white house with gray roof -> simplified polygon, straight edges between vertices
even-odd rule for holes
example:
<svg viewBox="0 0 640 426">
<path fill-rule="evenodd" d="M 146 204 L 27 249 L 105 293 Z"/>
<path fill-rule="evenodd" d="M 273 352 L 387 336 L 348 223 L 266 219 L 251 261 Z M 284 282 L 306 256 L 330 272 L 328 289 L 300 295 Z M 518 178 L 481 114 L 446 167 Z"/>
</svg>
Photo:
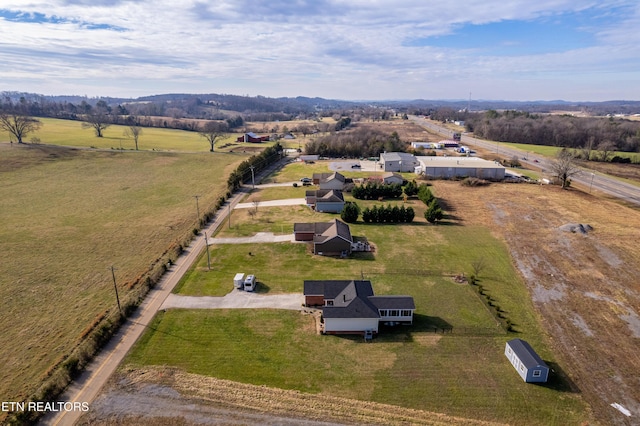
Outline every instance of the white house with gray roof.
<svg viewBox="0 0 640 426">
<path fill-rule="evenodd" d="M 399 324 L 412 324 L 415 307 L 413 296 L 375 296 L 370 280 L 328 280 L 318 281 L 306 280 L 304 286 L 305 306 L 321 306 L 325 334 L 364 334 L 365 332 L 378 333 L 380 322 Z"/>
</svg>

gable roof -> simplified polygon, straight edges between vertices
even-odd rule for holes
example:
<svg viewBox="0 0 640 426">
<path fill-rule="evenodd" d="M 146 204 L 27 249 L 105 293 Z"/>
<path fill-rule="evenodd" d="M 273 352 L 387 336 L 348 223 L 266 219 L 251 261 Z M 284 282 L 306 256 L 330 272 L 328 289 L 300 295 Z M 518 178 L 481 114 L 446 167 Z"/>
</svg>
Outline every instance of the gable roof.
<svg viewBox="0 0 640 426">
<path fill-rule="evenodd" d="M 322 296 L 326 300 L 330 300 L 334 304 L 323 306 L 323 317 L 328 318 L 380 318 L 379 309 L 408 309 L 415 310 L 415 304 L 412 296 L 375 296 L 370 280 L 305 280 L 303 292 L 305 296 Z"/>
<path fill-rule="evenodd" d="M 515 353 L 520 360 L 525 366 L 527 368 L 533 368 L 539 366 L 543 366 L 549 368 L 543 360 L 542 360 L 528 343 L 521 339 L 517 338 L 509 341 L 507 343 Z"/>
<path fill-rule="evenodd" d="M 317 190 L 315 196 L 316 194 L 316 202 L 320 201 L 325 202 L 344 202 L 344 198 L 342 192 L 343 191 L 335 190 Z"/>
<path fill-rule="evenodd" d="M 367 280 L 327 280 L 325 281 L 304 281 L 304 295 L 322 295 L 325 299 L 333 301 L 333 306 L 323 306 L 323 316 L 326 318 L 379 318 L 378 309 L 368 298 L 373 295 L 372 283 Z"/>
<path fill-rule="evenodd" d="M 314 242 L 323 242 L 332 238 L 339 237 L 348 241 L 351 242 L 353 241 L 350 230 L 349 225 L 337 219 L 332 220 L 334 221 L 328 222 L 304 223 L 294 223 L 294 233 L 314 233 Z"/>
</svg>

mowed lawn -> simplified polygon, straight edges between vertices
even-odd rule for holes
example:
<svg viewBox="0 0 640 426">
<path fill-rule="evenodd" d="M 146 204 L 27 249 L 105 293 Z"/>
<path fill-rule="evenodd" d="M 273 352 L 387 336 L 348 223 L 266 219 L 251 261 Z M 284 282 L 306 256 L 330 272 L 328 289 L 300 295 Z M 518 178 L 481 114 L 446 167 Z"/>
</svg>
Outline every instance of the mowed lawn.
<svg viewBox="0 0 640 426">
<path fill-rule="evenodd" d="M 4 302 L 0 314 L 0 400 L 17 401 L 30 395 L 41 383 L 47 370 L 77 345 L 82 331 L 101 313 L 116 306 L 110 267 L 115 265 L 121 300 L 127 297 L 127 285 L 144 272 L 171 245 L 189 235 L 196 222 L 197 212 L 195 195 L 200 195 L 199 208 L 202 213 L 214 206 L 217 198 L 226 191 L 226 180 L 229 173 L 246 155 L 202 152 L 187 154 L 149 152 L 96 151 L 39 145 L 0 144 L 0 187 L 0 235 L 4 256 L 0 266 L 0 299 Z"/>
<path fill-rule="evenodd" d="M 295 312 L 268 310 L 170 310 L 161 314 L 129 356 L 130 365 L 174 365 L 189 372 L 254 384 L 368 400 L 474 418 L 521 424 L 578 424 L 585 419 L 583 403 L 556 376 L 548 386 L 526 385 L 503 356 L 505 341 L 515 337 L 527 339 L 545 360 L 553 364 L 554 358 L 547 348 L 525 288 L 513 267 L 506 247 L 481 226 L 458 226 L 452 222 L 436 226 L 426 224 L 418 201 L 409 200 L 417 211 L 416 223 L 401 225 L 369 225 L 361 223 L 351 226 L 352 234 L 375 244 L 375 252 L 339 259 L 312 256 L 306 244 L 290 243 L 211 245 L 212 271 L 207 270 L 205 256 L 184 279 L 178 290 L 179 294 L 221 296 L 231 291 L 235 272 L 255 273 L 260 284 L 258 291 L 266 294 L 301 292 L 304 279 L 371 279 L 376 294 L 408 294 L 414 297 L 417 308 L 414 326 L 382 330 L 372 344 L 363 344 L 361 337 L 321 336 L 316 334 L 314 320 L 309 316 Z M 221 229 L 220 237 L 245 236 L 260 231 L 291 233 L 295 221 L 327 221 L 338 216 L 314 213 L 301 207 L 260 208 L 253 217 L 244 210 L 233 211 L 230 227 Z M 470 285 L 454 283 L 451 275 L 472 272 L 471 263 L 481 256 L 487 265 L 480 275 L 482 284 L 507 314 L 517 332 L 506 335 Z M 269 188 L 252 194 L 250 198 L 269 198 Z M 433 333 L 432 327 L 453 327 L 453 333 Z M 291 198 L 298 197 L 299 188 L 291 188 Z"/>
</svg>

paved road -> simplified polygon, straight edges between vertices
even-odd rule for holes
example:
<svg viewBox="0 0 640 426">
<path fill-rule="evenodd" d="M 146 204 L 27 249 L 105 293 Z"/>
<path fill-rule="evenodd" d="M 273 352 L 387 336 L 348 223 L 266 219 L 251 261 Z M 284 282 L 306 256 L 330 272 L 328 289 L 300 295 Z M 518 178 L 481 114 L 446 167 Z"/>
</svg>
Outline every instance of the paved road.
<svg viewBox="0 0 640 426">
<path fill-rule="evenodd" d="M 177 260 L 156 286 L 147 296 L 135 313 L 127 321 L 96 358 L 91 362 L 83 373 L 78 379 L 73 381 L 65 393 L 59 398 L 59 402 L 92 402 L 136 341 L 146 329 L 153 319 L 155 315 L 180 279 L 197 259 L 205 246 L 204 235 L 200 234 Z M 230 205 L 232 210 L 247 193 L 239 192 L 231 197 L 227 203 L 216 215 L 213 222 L 203 230 L 208 235 L 212 235 L 226 220 Z M 73 425 L 83 413 L 79 411 L 52 413 L 42 418 L 40 423 L 46 425 Z M 285 164 L 289 160 L 285 159 L 261 173 L 257 179 L 267 175 L 277 168 Z"/>
<path fill-rule="evenodd" d="M 572 178 L 572 182 L 588 189 L 590 191 L 599 191 L 626 201 L 640 206 L 640 187 L 626 183 L 603 174 L 593 172 L 583 168 L 580 173 Z M 539 168 L 544 172 L 551 173 L 551 161 L 546 157 L 528 152 L 509 147 L 498 142 L 484 140 L 471 137 L 463 134 L 461 138 L 461 143 L 481 147 L 493 151 L 502 156 L 519 158 L 521 162 L 534 167 Z M 419 125 L 438 133 L 445 137 L 451 138 L 454 132 L 427 120 L 412 115 L 410 119 Z M 524 156 L 526 160 L 522 159 Z"/>
</svg>

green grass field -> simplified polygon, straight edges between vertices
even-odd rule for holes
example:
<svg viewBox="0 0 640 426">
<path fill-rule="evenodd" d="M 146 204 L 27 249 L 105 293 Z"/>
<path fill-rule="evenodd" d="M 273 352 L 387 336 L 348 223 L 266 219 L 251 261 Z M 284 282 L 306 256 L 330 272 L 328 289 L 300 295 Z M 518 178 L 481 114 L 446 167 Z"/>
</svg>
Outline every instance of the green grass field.
<svg viewBox="0 0 640 426">
<path fill-rule="evenodd" d="M 78 344 L 82 332 L 99 314 L 116 306 L 110 267 L 114 264 L 122 298 L 126 298 L 126 286 L 144 272 L 171 245 L 189 235 L 197 219 L 195 195 L 200 195 L 199 208 L 203 213 L 214 206 L 217 198 L 226 191 L 226 178 L 235 165 L 244 160 L 247 155 L 202 152 L 185 154 L 144 151 L 97 151 L 37 145 L 1 144 L 0 149 L 0 171 L 1 181 L 0 238 L 5 254 L 0 266 L 0 297 L 3 301 L 0 319 L 0 400 L 17 401 L 30 395 L 41 383 L 47 370 Z"/>
<path fill-rule="evenodd" d="M 377 247 L 375 253 L 354 255 L 346 260 L 312 256 L 305 244 L 281 243 L 254 245 L 212 245 L 212 270 L 208 272 L 204 256 L 183 280 L 177 290 L 180 294 L 220 296 L 232 290 L 232 277 L 237 272 L 256 273 L 262 293 L 301 292 L 304 279 L 356 279 L 362 276 L 372 281 L 376 294 L 408 294 L 413 296 L 417 306 L 415 324 L 411 326 L 385 330 L 369 345 L 362 343 L 360 337 L 318 336 L 311 318 L 295 312 L 267 310 L 219 310 L 205 311 L 171 310 L 163 313 L 130 354 L 127 362 L 133 365 L 173 365 L 189 372 L 249 383 L 374 401 L 474 418 L 521 424 L 577 424 L 585 419 L 583 403 L 557 377 L 547 386 L 526 385 L 522 381 L 503 355 L 505 340 L 516 337 L 526 338 L 552 366 L 554 357 L 548 350 L 524 285 L 513 267 L 506 247 L 482 227 L 448 225 L 430 226 L 424 221 L 418 201 L 411 200 L 417 211 L 416 223 L 403 225 L 351 225 L 353 236 L 365 237 Z M 305 207 L 264 207 L 252 218 L 243 210 L 234 211 L 231 218 L 232 227 L 223 227 L 218 236 L 243 236 L 262 231 L 291 233 L 294 221 L 327 221 L 336 216 L 311 212 Z M 517 333 L 505 334 L 470 285 L 454 283 L 450 275 L 462 272 L 471 273 L 471 262 L 480 257 L 486 258 L 487 267 L 480 275 L 482 284 L 513 322 Z M 297 176 L 304 165 L 291 165 L 280 176 Z M 431 332 L 433 326 L 453 326 L 453 333 L 442 335 Z M 255 192 L 250 198 L 270 199 L 271 188 Z M 287 196 L 278 188 L 281 198 L 297 198 L 300 188 L 287 188 L 291 195 Z"/>
<path fill-rule="evenodd" d="M 37 131 L 28 135 L 24 142 L 29 142 L 34 137 L 38 138 L 41 144 L 102 149 L 125 150 L 135 150 L 135 140 L 125 137 L 126 126 L 114 125 L 109 126 L 104 132 L 104 136 L 100 138 L 96 137 L 93 129 L 82 128 L 82 122 L 78 121 L 46 118 L 39 118 L 43 126 Z M 144 127 L 139 138 L 139 151 L 163 151 L 208 152 L 210 147 L 206 139 L 200 136 L 197 132 L 169 129 Z M 235 143 L 238 134 L 230 133 L 223 136 L 217 140 L 215 146 L 224 152 L 233 151 L 238 152 L 254 150 L 257 144 Z M 0 142 L 9 140 L 9 133 L 0 129 Z"/>
</svg>

